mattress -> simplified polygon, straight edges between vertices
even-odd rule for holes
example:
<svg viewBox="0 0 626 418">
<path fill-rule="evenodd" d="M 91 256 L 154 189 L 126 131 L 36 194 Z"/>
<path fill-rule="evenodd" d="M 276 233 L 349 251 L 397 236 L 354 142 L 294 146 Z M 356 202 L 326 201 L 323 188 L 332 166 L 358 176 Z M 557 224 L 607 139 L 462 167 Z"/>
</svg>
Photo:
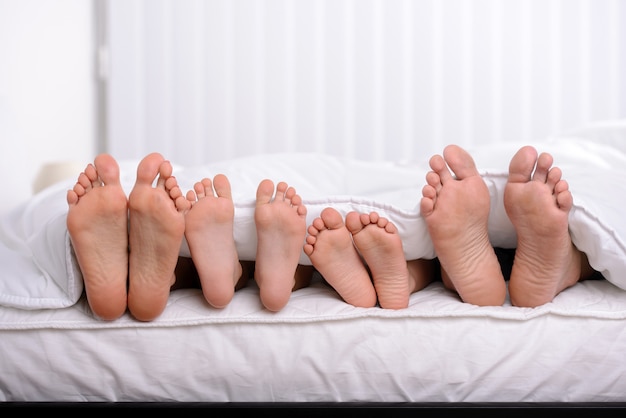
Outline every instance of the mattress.
<svg viewBox="0 0 626 418">
<path fill-rule="evenodd" d="M 72 183 L 62 182 L 49 187 L 0 220 L 0 400 L 15 402 L 418 402 L 616 402 L 626 401 L 626 254 L 623 204 L 626 188 L 626 155 L 623 142 L 580 133 L 550 138 L 534 145 L 541 151 L 552 152 L 574 195 L 574 207 L 570 213 L 570 230 L 575 244 L 588 255 L 589 261 L 601 276 L 566 289 L 551 302 L 535 308 L 513 307 L 507 299 L 503 306 L 483 307 L 467 304 L 437 282 L 411 295 L 408 309 L 357 308 L 343 302 L 318 274 L 309 287 L 294 291 L 286 307 L 277 313 L 263 309 L 255 282 L 238 291 L 229 306 L 219 310 L 207 305 L 199 289 L 173 290 L 164 313 L 152 322 L 138 322 L 128 314 L 110 323 L 94 318 L 84 297 L 82 280 L 64 227 L 65 191 Z M 396 223 L 402 237 L 406 258 L 434 258 L 434 251 L 418 208 L 429 156 L 417 156 L 413 162 L 368 162 L 317 154 L 274 154 L 254 156 L 195 167 L 174 167 L 180 186 L 189 189 L 195 180 L 222 172 L 230 177 L 235 199 L 235 238 L 241 259 L 253 257 L 255 249 L 253 213 L 255 188 L 262 177 L 283 180 L 296 187 L 307 206 L 309 222 L 327 205 L 344 212 L 376 210 Z M 508 162 L 520 144 L 470 148 L 490 190 L 492 203 L 489 231 L 494 247 L 514 247 L 515 233 L 504 213 L 501 198 Z M 134 180 L 136 162 L 122 162 L 122 182 L 129 190 Z M 311 264 L 303 253 L 300 263 Z M 181 256 L 189 251 L 183 243 Z"/>
</svg>

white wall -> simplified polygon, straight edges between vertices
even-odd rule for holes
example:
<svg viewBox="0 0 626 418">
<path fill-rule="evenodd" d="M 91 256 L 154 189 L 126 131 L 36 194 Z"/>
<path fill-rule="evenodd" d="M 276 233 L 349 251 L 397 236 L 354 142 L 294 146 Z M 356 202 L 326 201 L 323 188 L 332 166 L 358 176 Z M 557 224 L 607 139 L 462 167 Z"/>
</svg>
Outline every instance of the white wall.
<svg viewBox="0 0 626 418">
<path fill-rule="evenodd" d="M 599 120 L 626 118 L 626 0 L 188 0 L 111 0 L 109 31 L 111 55 L 108 120 L 109 150 L 120 158 L 139 158 L 150 151 L 159 151 L 178 163 L 191 164 L 265 152 L 314 151 L 371 160 L 424 159 L 452 142 L 467 146 L 507 141 L 534 141 Z"/>
<path fill-rule="evenodd" d="M 86 163 L 93 160 L 96 148 L 96 131 L 94 59 L 94 33 L 93 2 L 82 0 L 0 0 L 0 177 L 2 185 L 0 212 L 4 212 L 31 196 L 32 185 L 42 164 L 55 161 L 75 161 L 84 167 Z"/>
<path fill-rule="evenodd" d="M 76 161 L 81 168 L 104 146 L 118 158 L 139 158 L 149 151 L 160 151 L 179 164 L 203 163 L 245 154 L 282 151 L 318 151 L 369 159 L 423 158 L 451 142 L 467 144 L 533 140 L 554 132 L 571 129 L 595 120 L 626 118 L 626 3 L 622 0 L 243 0 L 103 0 L 111 7 L 107 30 L 111 61 L 107 110 L 107 141 L 97 139 L 94 15 L 95 0 L 0 0 L 0 174 L 3 185 L 0 212 L 28 198 L 39 167 L 50 161 Z"/>
</svg>

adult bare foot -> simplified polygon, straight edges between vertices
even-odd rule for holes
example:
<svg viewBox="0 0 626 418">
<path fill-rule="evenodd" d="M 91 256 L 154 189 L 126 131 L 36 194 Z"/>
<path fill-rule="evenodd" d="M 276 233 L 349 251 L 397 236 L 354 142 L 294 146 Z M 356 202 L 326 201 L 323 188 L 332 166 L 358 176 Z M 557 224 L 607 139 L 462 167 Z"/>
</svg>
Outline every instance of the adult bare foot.
<svg viewBox="0 0 626 418">
<path fill-rule="evenodd" d="M 353 242 L 352 234 L 345 225 L 340 213 L 333 208 L 329 207 L 320 212 L 320 217 L 314 219 L 308 230 L 304 252 L 310 259 L 313 265 L 329 284 L 335 289 L 345 302 L 357 307 L 374 307 L 377 302 L 377 295 L 368 271 Z"/>
<path fill-rule="evenodd" d="M 286 305 L 296 284 L 295 275 L 306 233 L 306 216 L 307 210 L 301 198 L 293 187 L 289 187 L 286 182 L 279 182 L 274 190 L 274 184 L 271 180 L 265 179 L 259 184 L 256 197 L 255 218 L 257 237 L 257 249 L 254 276 L 260 290 L 260 297 L 263 304 L 269 311 L 279 311 Z"/>
<path fill-rule="evenodd" d="M 530 146 L 524 146 L 515 154 L 510 163 L 508 180 L 504 194 L 504 202 L 507 213 L 517 232 L 517 247 L 509 285 L 510 298 L 514 306 L 535 307 L 551 301 L 561 291 L 575 284 L 584 276 L 591 273 L 590 267 L 583 268 L 587 259 L 572 243 L 568 228 L 568 215 L 573 205 L 573 198 L 567 182 L 561 178 L 563 172 L 557 167 L 552 167 L 553 157 L 545 152 L 538 156 L 536 149 Z"/>
<path fill-rule="evenodd" d="M 218 173 L 212 181 L 206 178 L 194 185 L 194 190 L 187 193 L 187 199 L 192 205 L 185 218 L 185 236 L 188 243 L 192 258 L 199 276 L 203 293 L 208 303 L 217 308 L 222 308 L 228 305 L 232 299 L 238 282 L 242 276 L 242 268 L 235 245 L 233 232 L 234 216 L 234 206 L 232 198 L 230 182 L 226 176 Z"/>
<path fill-rule="evenodd" d="M 161 314 L 166 305 L 171 287 L 175 281 L 174 271 L 176 266 L 185 228 L 184 213 L 189 210 L 190 203 L 182 194 L 176 180 L 172 175 L 172 165 L 157 153 L 153 153 L 146 156 L 138 165 L 136 182 L 129 196 L 129 216 L 130 220 L 129 233 L 129 279 L 128 306 L 131 313 L 137 320 L 146 321 L 154 319 Z M 152 185 L 156 179 L 156 186 Z"/>
<path fill-rule="evenodd" d="M 407 261 L 407 267 L 409 271 L 409 293 L 411 294 L 423 289 L 431 283 L 433 282 L 436 276 L 436 269 L 435 271 L 436 264 L 434 260 L 430 259 L 415 259 Z"/>
<path fill-rule="evenodd" d="M 115 320 L 127 310 L 128 250 L 128 206 L 126 196 L 121 186 L 119 167 L 114 158 L 106 153 L 97 156 L 93 164 L 89 164 L 79 176 L 72 190 L 67 191 L 68 212 L 67 217 L 67 227 L 75 254 L 83 276 L 87 298 L 93 313 L 98 317 L 105 320 Z"/>
<path fill-rule="evenodd" d="M 443 158 L 437 154 L 430 159 L 431 170 L 426 177 L 427 184 L 423 190 L 423 196 L 420 203 L 421 214 L 425 218 L 434 247 L 442 269 L 442 279 L 447 287 L 456 290 L 463 301 L 477 305 L 502 305 L 506 297 L 506 286 L 496 254 L 489 241 L 487 225 L 490 207 L 490 198 L 488 189 L 479 173 L 471 156 L 463 149 L 455 145 L 449 145 L 444 150 Z"/>
<path fill-rule="evenodd" d="M 345 225 L 352 235 L 354 244 L 370 270 L 373 282 L 377 295 L 379 305 L 383 308 L 398 309 L 407 308 L 409 299 L 409 272 L 403 250 L 402 242 L 395 225 L 386 218 L 379 216 L 378 212 L 364 213 L 353 211 L 346 214 Z"/>
</svg>

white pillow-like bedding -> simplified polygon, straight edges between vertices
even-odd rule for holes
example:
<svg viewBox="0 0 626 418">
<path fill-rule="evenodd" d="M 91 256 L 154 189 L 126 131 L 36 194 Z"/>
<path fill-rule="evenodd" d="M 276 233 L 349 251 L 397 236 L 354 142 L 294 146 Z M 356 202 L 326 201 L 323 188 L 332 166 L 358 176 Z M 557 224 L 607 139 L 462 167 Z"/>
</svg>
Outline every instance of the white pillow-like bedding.
<svg viewBox="0 0 626 418">
<path fill-rule="evenodd" d="M 221 173 L 227 174 L 231 181 L 235 206 L 235 239 L 241 260 L 253 259 L 256 247 L 256 236 L 253 217 L 256 186 L 264 178 L 287 182 L 295 187 L 307 206 L 309 224 L 326 206 L 333 206 L 344 214 L 350 211 L 377 211 L 395 223 L 403 240 L 406 259 L 434 258 L 434 250 L 418 205 L 425 179 L 428 156 L 416 159 L 416 163 L 368 162 L 317 154 L 292 154 L 286 153 L 248 157 L 196 167 L 175 167 L 175 174 L 183 190 L 191 189 L 195 181 Z M 72 182 L 63 182 L 48 188 L 5 216 L 0 221 L 0 305 L 13 308 L 32 309 L 60 308 L 74 305 L 82 295 L 83 285 L 65 228 L 65 191 L 72 186 Z M 626 193 L 626 155 L 623 150 L 610 144 L 570 135 L 534 144 L 538 150 L 551 152 L 569 184 L 574 196 L 574 207 L 570 214 L 570 230 L 575 245 L 587 254 L 591 265 L 615 286 L 626 290 L 626 222 L 623 212 Z M 493 246 L 510 248 L 515 246 L 515 232 L 505 213 L 502 198 L 510 159 L 521 144 L 507 144 L 469 149 L 490 190 L 492 203 L 489 229 Z M 122 162 L 122 183 L 128 193 L 132 187 L 136 170 L 136 162 Z M 308 257 L 302 252 L 300 263 L 310 264 Z M 189 255 L 184 243 L 180 254 Z"/>
</svg>

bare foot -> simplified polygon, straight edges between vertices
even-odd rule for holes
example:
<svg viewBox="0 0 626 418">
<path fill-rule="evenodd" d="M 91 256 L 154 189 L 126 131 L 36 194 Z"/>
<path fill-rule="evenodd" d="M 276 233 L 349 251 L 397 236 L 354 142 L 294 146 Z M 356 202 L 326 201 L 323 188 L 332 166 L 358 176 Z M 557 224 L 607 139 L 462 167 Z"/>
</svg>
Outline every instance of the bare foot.
<svg viewBox="0 0 626 418">
<path fill-rule="evenodd" d="M 335 289 L 345 302 L 357 307 L 374 307 L 377 302 L 376 292 L 365 265 L 353 243 L 352 234 L 344 224 L 341 214 L 333 208 L 328 207 L 321 212 L 320 217 L 316 218 L 308 228 L 308 234 L 304 248 L 304 252 L 310 259 L 313 265 L 328 283 Z"/>
<path fill-rule="evenodd" d="M 545 152 L 539 155 L 533 147 L 525 146 L 516 153 L 510 163 L 508 180 L 504 194 L 504 202 L 507 213 L 517 232 L 517 247 L 509 285 L 511 303 L 516 306 L 535 307 L 551 301 L 560 292 L 578 282 L 584 269 L 580 267 L 586 259 L 582 253 L 576 249 L 571 240 L 568 228 L 568 214 L 573 205 L 573 198 L 566 181 L 561 178 L 562 174 L 558 167 L 552 167 L 553 157 Z"/>
<path fill-rule="evenodd" d="M 423 289 L 431 283 L 432 283 L 436 275 L 435 269 L 436 265 L 435 261 L 431 259 L 415 259 L 407 261 L 407 267 L 409 271 L 409 293 L 411 294 Z"/>
<path fill-rule="evenodd" d="M 121 186 L 119 167 L 113 157 L 107 154 L 100 154 L 94 161 L 95 166 L 90 163 L 79 176 L 76 185 L 66 194 L 69 207 L 67 217 L 67 226 L 75 254 L 83 276 L 88 302 L 95 315 L 104 320 L 113 320 L 119 318 L 127 309 L 128 250 L 128 215 L 127 198 Z"/>
<path fill-rule="evenodd" d="M 347 214 L 345 222 L 347 229 L 352 233 L 354 244 L 366 263 L 371 273 L 379 304 L 382 308 L 397 309 L 407 308 L 409 299 L 409 274 L 400 236 L 398 235 L 396 226 L 384 217 L 380 217 L 377 212 L 365 213 L 359 213 L 354 211 Z"/>
<path fill-rule="evenodd" d="M 284 182 L 279 182 L 274 191 L 274 183 L 267 179 L 260 183 L 257 190 L 255 214 L 255 220 L 257 235 L 257 249 L 254 275 L 260 289 L 260 298 L 265 307 L 271 311 L 279 311 L 286 305 L 295 286 L 295 275 L 306 233 L 306 207 L 294 188 L 289 186 Z"/>
<path fill-rule="evenodd" d="M 506 285 L 494 250 L 489 241 L 487 225 L 490 207 L 490 198 L 488 189 L 479 173 L 471 156 L 463 149 L 455 145 L 449 145 L 444 150 L 444 156 L 434 155 L 430 161 L 431 170 L 426 177 L 427 184 L 423 190 L 423 196 L 420 203 L 420 211 L 425 220 L 441 265 L 444 284 L 449 288 L 456 290 L 463 301 L 477 305 L 502 305 L 506 297 Z M 455 176 L 451 175 L 448 165 Z"/>
<path fill-rule="evenodd" d="M 242 267 L 239 260 L 233 236 L 234 208 L 229 180 L 224 174 L 217 174 L 212 181 L 206 178 L 194 185 L 194 190 L 187 193 L 187 198 L 192 205 L 185 218 L 185 234 L 193 260 L 199 276 L 203 293 L 208 303 L 217 308 L 223 308 L 232 300 L 237 284 L 242 275 Z"/>
<path fill-rule="evenodd" d="M 185 227 L 184 213 L 189 210 L 190 203 L 182 194 L 176 180 L 172 175 L 172 165 L 157 153 L 152 153 L 145 157 L 138 166 L 136 182 L 129 196 L 129 216 L 130 220 L 129 235 L 130 252 L 129 259 L 129 277 L 128 308 L 135 318 L 142 321 L 149 321 L 160 315 L 165 307 L 169 296 L 170 288 L 175 282 L 174 274 Z M 155 179 L 156 185 L 152 186 Z"/>
</svg>

